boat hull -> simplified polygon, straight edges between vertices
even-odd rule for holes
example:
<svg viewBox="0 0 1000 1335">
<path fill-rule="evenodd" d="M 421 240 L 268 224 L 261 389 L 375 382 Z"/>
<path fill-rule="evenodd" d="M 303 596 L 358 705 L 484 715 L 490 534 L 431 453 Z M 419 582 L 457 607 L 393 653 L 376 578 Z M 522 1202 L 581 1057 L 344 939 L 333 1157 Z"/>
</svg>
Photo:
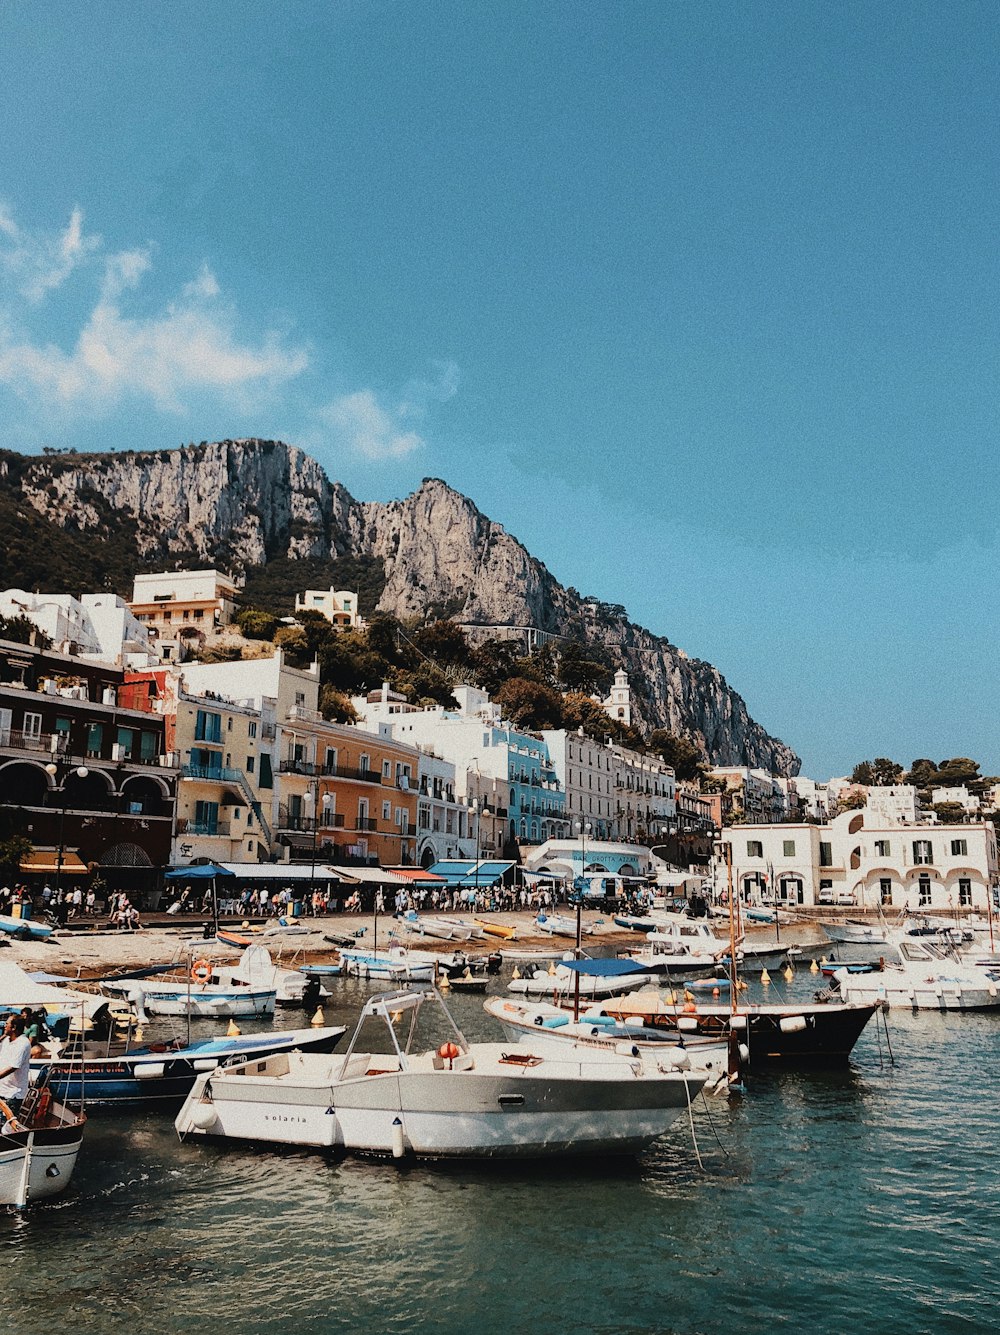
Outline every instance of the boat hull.
<svg viewBox="0 0 1000 1335">
<path fill-rule="evenodd" d="M 0 1203 L 20 1208 L 33 1202 L 58 1195 L 68 1187 L 75 1167 L 83 1136 L 83 1119 L 62 1126 L 0 1135 Z"/>
<path fill-rule="evenodd" d="M 59 1099 L 72 1103 L 85 1102 L 88 1111 L 178 1106 L 186 1098 L 199 1075 L 213 1070 L 221 1064 L 254 1055 L 264 1057 L 283 1051 L 294 1050 L 318 1053 L 333 1053 L 345 1032 L 344 1026 L 337 1026 L 248 1037 L 198 1045 L 192 1049 L 159 1053 L 148 1050 L 119 1057 L 86 1057 L 82 1071 L 80 1059 L 66 1060 L 39 1058 L 32 1061 L 33 1076 L 46 1068 L 50 1073 L 49 1084 Z"/>
<path fill-rule="evenodd" d="M 504 1056 L 516 1069 L 507 1075 L 477 1069 L 370 1073 L 361 1078 L 314 1085 L 278 1078 L 225 1073 L 198 1083 L 176 1121 L 178 1132 L 370 1154 L 440 1158 L 534 1158 L 565 1155 L 635 1153 L 665 1133 L 705 1082 L 702 1074 L 659 1073 L 621 1077 L 621 1061 L 614 1070 L 596 1060 L 590 1077 L 579 1060 Z"/>
<path fill-rule="evenodd" d="M 856 1004 L 845 1002 L 807 1004 L 801 1007 L 766 1005 L 744 1008 L 738 1015 L 734 1032 L 748 1046 L 750 1066 L 831 1066 L 845 1063 L 868 1022 L 878 1008 L 874 1002 Z M 639 1015 L 651 1026 L 676 1030 L 687 1036 L 721 1036 L 730 1033 L 731 1008 L 724 1004 L 698 1005 L 692 1010 L 652 1014 L 643 1008 L 630 1007 L 627 999 L 618 1003 L 603 1003 L 602 1010 L 621 1019 Z"/>
</svg>

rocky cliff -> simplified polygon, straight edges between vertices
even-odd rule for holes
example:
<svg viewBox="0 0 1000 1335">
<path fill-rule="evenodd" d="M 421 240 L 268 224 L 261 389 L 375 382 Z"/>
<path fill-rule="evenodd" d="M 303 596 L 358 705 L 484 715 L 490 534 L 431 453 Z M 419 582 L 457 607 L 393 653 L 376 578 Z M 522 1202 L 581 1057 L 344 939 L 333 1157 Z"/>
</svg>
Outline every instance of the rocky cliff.
<svg viewBox="0 0 1000 1335">
<path fill-rule="evenodd" d="M 524 624 L 555 633 L 582 633 L 608 647 L 629 673 L 641 725 L 666 727 L 697 739 L 714 763 L 747 763 L 787 775 L 798 771 L 798 756 L 751 719 L 744 702 L 712 665 L 689 658 L 666 640 L 630 622 L 623 609 L 587 600 L 563 586 L 511 536 L 441 480 L 427 479 L 412 496 L 386 504 L 356 502 L 340 484 L 331 483 L 318 463 L 300 450 L 272 441 L 240 440 L 174 450 L 95 455 L 52 454 L 31 458 L 7 452 L 0 456 L 0 473 L 9 507 L 94 544 L 127 544 L 116 569 L 126 569 L 128 559 L 145 570 L 180 560 L 217 563 L 234 571 L 278 558 L 375 557 L 383 563 L 386 581 L 379 608 L 400 616 L 428 612 L 486 625 Z M 8 541 L 3 579 L 16 584 L 16 553 Z M 63 589 L 74 581 L 52 569 L 50 587 Z"/>
</svg>

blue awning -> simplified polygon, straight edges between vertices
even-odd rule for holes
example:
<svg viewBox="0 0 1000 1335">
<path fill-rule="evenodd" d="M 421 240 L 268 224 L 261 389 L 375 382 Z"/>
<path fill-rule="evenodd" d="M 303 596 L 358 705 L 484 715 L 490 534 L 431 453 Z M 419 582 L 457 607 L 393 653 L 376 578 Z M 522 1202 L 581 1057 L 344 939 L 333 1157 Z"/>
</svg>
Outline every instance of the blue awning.
<svg viewBox="0 0 1000 1335">
<path fill-rule="evenodd" d="M 482 861 L 477 865 L 475 861 L 448 860 L 434 864 L 429 870 L 432 875 L 442 878 L 449 888 L 488 888 L 500 880 L 515 864 L 511 861 Z"/>
<path fill-rule="evenodd" d="M 587 976 L 600 977 L 619 977 L 648 971 L 643 965 L 633 960 L 613 958 L 597 959 L 564 960 L 559 962 L 566 968 Z"/>
</svg>

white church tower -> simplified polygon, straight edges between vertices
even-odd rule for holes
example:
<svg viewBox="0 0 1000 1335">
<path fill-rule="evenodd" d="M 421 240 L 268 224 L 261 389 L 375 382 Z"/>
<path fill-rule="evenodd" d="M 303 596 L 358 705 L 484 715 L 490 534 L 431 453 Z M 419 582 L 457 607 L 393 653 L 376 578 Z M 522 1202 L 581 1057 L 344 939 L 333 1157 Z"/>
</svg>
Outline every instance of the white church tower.
<svg viewBox="0 0 1000 1335">
<path fill-rule="evenodd" d="M 605 709 L 611 717 L 626 726 L 631 726 L 631 693 L 627 671 L 623 669 L 619 669 L 615 674 L 610 696 L 602 702 Z"/>
</svg>

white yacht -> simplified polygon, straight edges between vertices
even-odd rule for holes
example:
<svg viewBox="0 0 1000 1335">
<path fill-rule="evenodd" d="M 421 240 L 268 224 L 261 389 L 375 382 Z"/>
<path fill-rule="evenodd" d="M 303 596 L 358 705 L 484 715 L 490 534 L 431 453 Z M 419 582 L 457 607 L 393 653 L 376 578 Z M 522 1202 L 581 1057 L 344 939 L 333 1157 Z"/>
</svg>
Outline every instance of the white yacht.
<svg viewBox="0 0 1000 1335">
<path fill-rule="evenodd" d="M 533 1051 L 525 1045 L 467 1042 L 433 988 L 380 994 L 366 1002 L 348 1050 L 342 1058 L 293 1052 L 223 1067 L 197 1080 L 175 1123 L 178 1133 L 406 1157 L 540 1157 L 557 1155 L 635 1153 L 663 1134 L 705 1084 L 705 1073 L 677 1070 L 664 1061 L 613 1052 L 568 1049 L 565 1056 Z M 429 1051 L 413 1050 L 419 1010 L 428 999 L 438 1002 L 454 1038 Z M 382 1019 L 388 1031 L 391 1052 L 361 1051 L 359 1045 L 362 1028 L 369 1019 Z"/>
</svg>

